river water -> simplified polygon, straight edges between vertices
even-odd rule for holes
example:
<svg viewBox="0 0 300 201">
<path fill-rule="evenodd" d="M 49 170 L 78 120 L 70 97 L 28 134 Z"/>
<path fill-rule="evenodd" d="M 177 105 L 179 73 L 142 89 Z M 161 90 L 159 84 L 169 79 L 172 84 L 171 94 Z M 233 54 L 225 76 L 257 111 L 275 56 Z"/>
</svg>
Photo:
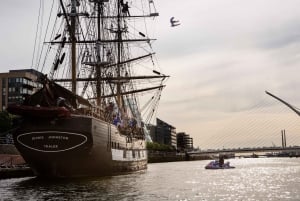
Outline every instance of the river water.
<svg viewBox="0 0 300 201">
<path fill-rule="evenodd" d="M 154 201 L 166 200 L 185 201 L 191 200 L 200 201 L 228 200 L 253 201 L 262 200 L 260 201 L 275 200 L 282 201 L 287 200 L 300 201 L 300 158 L 254 158 L 244 159 L 232 159 L 228 160 L 235 169 L 205 170 L 204 167 L 209 161 L 201 161 L 179 162 L 148 164 L 148 171 L 126 175 L 107 177 L 70 180 L 48 181 L 30 177 L 24 178 L 0 180 L 0 200 L 98 200 L 109 200 L 113 201 L 122 200 L 129 201 L 133 200 Z"/>
</svg>

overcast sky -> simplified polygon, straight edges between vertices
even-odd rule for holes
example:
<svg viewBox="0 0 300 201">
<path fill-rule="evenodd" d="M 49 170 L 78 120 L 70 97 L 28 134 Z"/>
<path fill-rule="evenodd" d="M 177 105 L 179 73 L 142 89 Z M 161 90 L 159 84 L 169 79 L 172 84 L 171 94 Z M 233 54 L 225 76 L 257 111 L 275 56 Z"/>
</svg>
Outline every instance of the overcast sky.
<svg viewBox="0 0 300 201">
<path fill-rule="evenodd" d="M 300 118 L 285 106 L 265 94 L 265 90 L 272 92 L 294 105 L 300 107 L 300 4 L 300 0 L 158 0 L 154 0 L 159 15 L 155 29 L 156 41 L 153 46 L 156 51 L 159 64 L 164 73 L 171 76 L 163 92 L 157 117 L 176 127 L 177 132 L 185 132 L 193 137 L 195 147 L 206 148 L 269 146 L 281 144 L 280 129 L 286 129 L 287 145 L 300 145 Z M 0 50 L 1 71 L 5 72 L 10 69 L 29 68 L 31 63 L 38 12 L 39 0 L 23 1 L 17 0 L 1 1 L 0 14 L 0 39 L 1 43 Z M 171 28 L 169 19 L 173 16 L 181 22 L 181 26 Z"/>
<path fill-rule="evenodd" d="M 298 11 L 300 0 L 223 0 L 190 0 L 186 1 L 172 0 L 159 0 L 156 4 L 160 12 L 159 25 L 162 29 L 158 29 L 159 35 L 157 46 L 159 61 L 163 68 L 171 77 L 163 94 L 162 101 L 159 111 L 159 117 L 175 126 L 178 132 L 183 131 L 191 135 L 194 139 L 194 144 L 201 148 L 222 147 L 269 146 L 281 144 L 281 129 L 286 129 L 288 145 L 300 144 L 300 118 L 290 110 L 274 99 L 266 95 L 264 91 L 269 90 L 292 104 L 300 107 L 300 81 L 299 77 L 300 69 L 300 15 Z M 168 20 L 172 15 L 180 21 L 182 25 L 174 28 L 169 27 Z"/>
</svg>

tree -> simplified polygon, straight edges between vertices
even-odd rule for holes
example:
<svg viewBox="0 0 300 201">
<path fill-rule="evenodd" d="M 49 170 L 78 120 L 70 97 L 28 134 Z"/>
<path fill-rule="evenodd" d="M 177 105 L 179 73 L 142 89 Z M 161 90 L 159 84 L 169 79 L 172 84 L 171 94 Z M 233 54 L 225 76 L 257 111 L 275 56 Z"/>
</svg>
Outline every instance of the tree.
<svg viewBox="0 0 300 201">
<path fill-rule="evenodd" d="M 7 131 L 11 129 L 12 127 L 12 119 L 9 114 L 9 113 L 5 111 L 1 111 L 3 112 L 0 112 L 0 133 L 6 132 Z"/>
<path fill-rule="evenodd" d="M 159 151 L 175 151 L 175 149 L 171 146 L 163 144 L 160 144 L 156 142 L 147 142 L 146 146 L 148 150 Z"/>
</svg>

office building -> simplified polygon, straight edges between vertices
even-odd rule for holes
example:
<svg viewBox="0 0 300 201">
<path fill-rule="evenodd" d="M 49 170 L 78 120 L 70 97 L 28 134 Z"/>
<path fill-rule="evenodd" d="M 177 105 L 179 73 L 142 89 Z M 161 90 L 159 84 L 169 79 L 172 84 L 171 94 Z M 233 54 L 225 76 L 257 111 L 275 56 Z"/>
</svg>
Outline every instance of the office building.
<svg viewBox="0 0 300 201">
<path fill-rule="evenodd" d="M 184 132 L 180 132 L 178 133 L 177 134 L 177 149 L 181 151 L 185 151 L 192 150 L 193 148 L 193 138 L 192 138 L 187 134 Z"/>
<path fill-rule="evenodd" d="M 33 94 L 36 91 L 42 87 L 42 83 L 37 82 L 39 77 L 40 78 L 43 74 L 33 69 L 24 69 L 20 70 L 11 70 L 7 73 L 0 73 L 0 95 L 1 93 L 0 100 L 0 111 L 2 111 L 6 109 L 8 104 L 13 103 L 20 103 L 24 100 L 26 96 Z"/>
<path fill-rule="evenodd" d="M 168 145 L 174 147 L 175 149 L 177 148 L 176 129 L 175 127 L 157 118 L 156 125 L 156 126 L 151 125 L 149 126 L 148 127 L 150 131 L 151 139 L 152 137 L 153 142 L 158 142 L 156 143 Z"/>
</svg>

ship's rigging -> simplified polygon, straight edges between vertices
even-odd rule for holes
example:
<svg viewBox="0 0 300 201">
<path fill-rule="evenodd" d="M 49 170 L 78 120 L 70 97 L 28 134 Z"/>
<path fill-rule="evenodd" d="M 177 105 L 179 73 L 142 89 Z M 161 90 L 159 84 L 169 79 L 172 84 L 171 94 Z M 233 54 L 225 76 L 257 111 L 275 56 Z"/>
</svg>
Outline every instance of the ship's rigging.
<svg viewBox="0 0 300 201">
<path fill-rule="evenodd" d="M 158 15 L 155 8 L 153 0 L 131 0 L 129 6 L 130 12 L 125 9 L 125 3 L 121 0 L 90 0 L 86 1 L 80 0 L 62 0 L 47 2 L 40 1 L 39 21 L 36 36 L 41 37 L 35 41 L 39 41 L 44 34 L 44 47 L 35 47 L 34 56 L 36 63 L 32 65 L 44 72 L 48 72 L 48 78 L 71 90 L 75 94 L 77 94 L 89 100 L 95 107 L 104 108 L 110 103 L 114 103 L 120 116 L 131 116 L 139 120 L 141 124 L 143 114 L 147 124 L 155 112 L 160 98 L 162 89 L 167 78 L 155 64 L 154 54 L 151 44 L 156 39 L 149 37 L 149 30 L 146 24 Z M 51 12 L 47 13 L 43 7 L 47 4 L 51 3 Z M 40 23 L 46 15 L 49 16 L 47 23 Z M 49 30 L 50 24 L 55 24 L 51 33 Z M 42 32 L 42 25 L 46 27 L 46 31 Z M 56 9 L 57 15 L 51 13 Z M 139 99 L 138 95 L 143 95 Z M 146 112 L 141 115 L 141 111 Z M 44 57 L 43 61 L 40 59 Z"/>
<path fill-rule="evenodd" d="M 25 97 L 23 102 L 8 105 L 7 111 L 21 117 L 20 124 L 13 134 L 16 147 L 37 176 L 52 178 L 82 177 L 116 175 L 122 173 L 144 170 L 147 168 L 147 159 L 146 140 L 150 140 L 146 125 L 154 114 L 167 78 L 158 68 L 153 67 L 155 55 L 151 46 L 152 41 L 147 28 L 138 22 L 145 22 L 141 16 L 147 18 L 157 16 L 156 12 L 149 11 L 145 12 L 145 8 L 153 10 L 153 0 L 131 0 L 129 4 L 121 0 L 53 0 L 52 2 L 41 0 L 39 25 L 46 25 L 46 32 L 39 33 L 43 27 L 38 27 L 37 37 L 44 35 L 44 46 L 35 48 L 34 53 L 39 52 L 33 60 L 38 71 L 32 70 L 43 86 L 32 94 Z M 49 2 L 58 15 L 46 14 Z M 41 23 L 44 16 L 50 16 L 47 23 Z M 50 32 L 50 23 L 54 25 Z M 140 5 L 143 1 L 147 6 Z M 37 72 L 42 70 L 44 74 Z"/>
</svg>

